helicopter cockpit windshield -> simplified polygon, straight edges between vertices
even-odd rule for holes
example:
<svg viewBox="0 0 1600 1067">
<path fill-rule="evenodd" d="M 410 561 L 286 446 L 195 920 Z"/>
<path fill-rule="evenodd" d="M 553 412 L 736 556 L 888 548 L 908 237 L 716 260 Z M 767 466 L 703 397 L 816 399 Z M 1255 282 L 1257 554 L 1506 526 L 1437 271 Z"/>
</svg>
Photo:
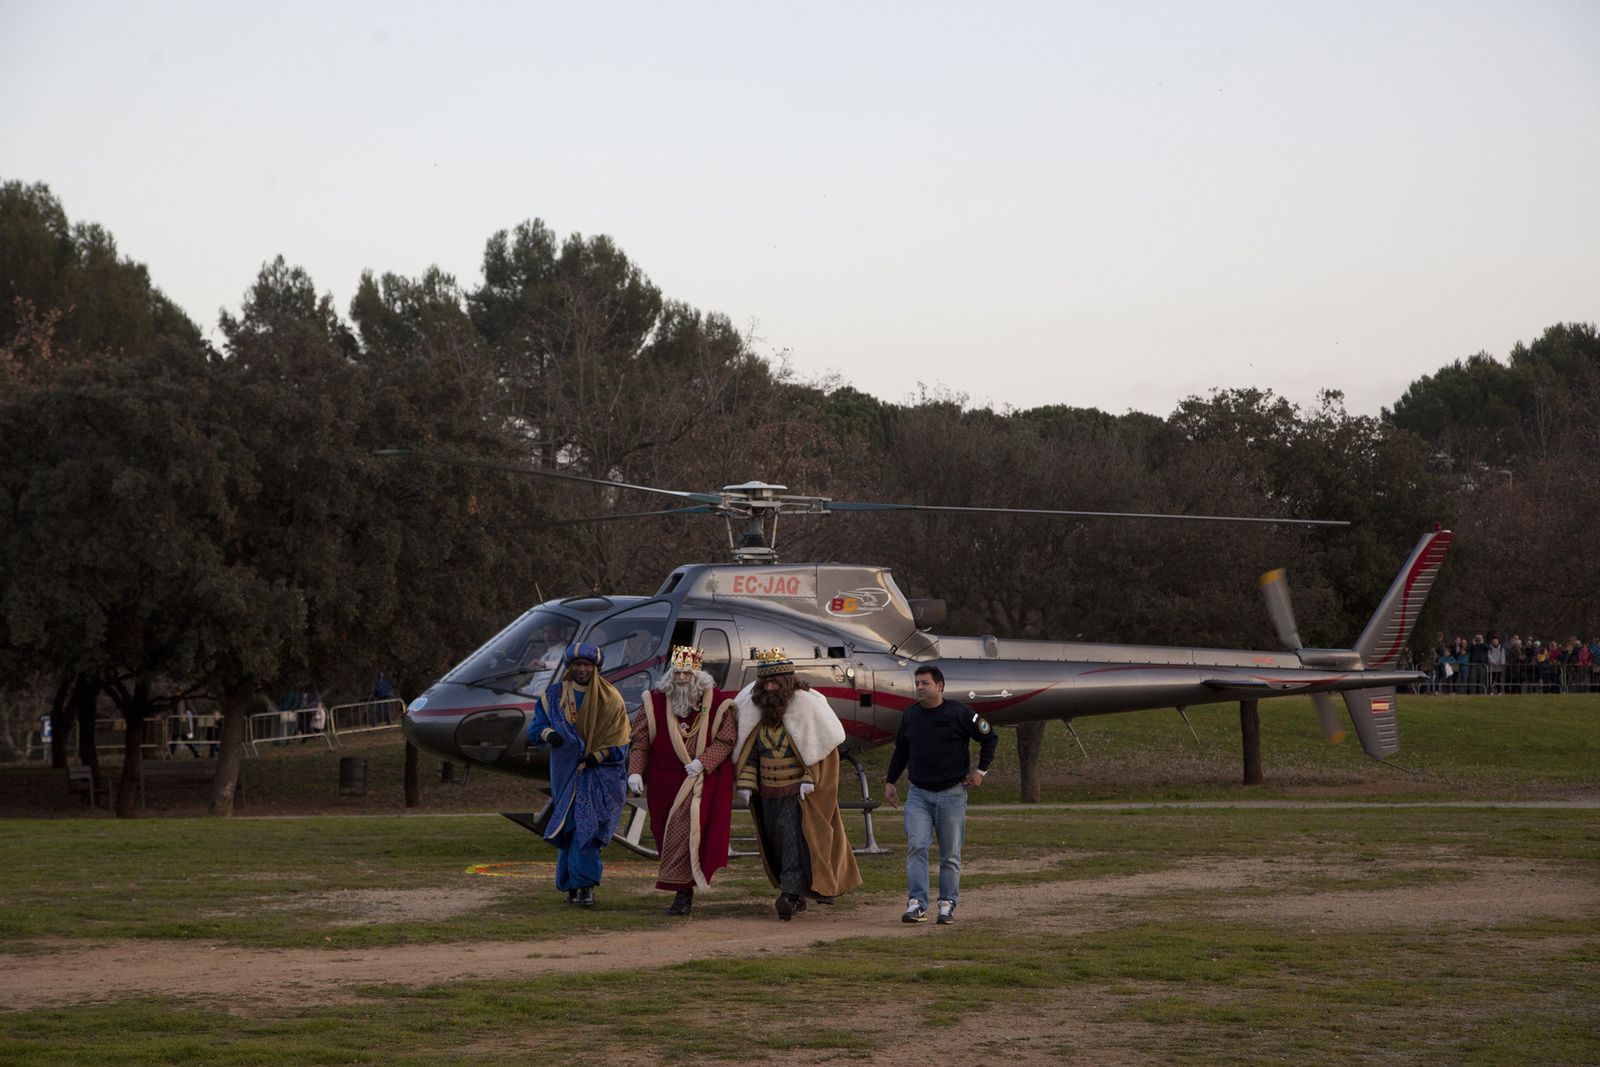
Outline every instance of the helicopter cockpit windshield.
<svg viewBox="0 0 1600 1067">
<path fill-rule="evenodd" d="M 522 616 L 465 660 L 445 677 L 445 681 L 512 691 L 535 692 L 549 684 L 567 646 L 578 629 L 578 621 L 545 609 L 535 609 Z"/>
</svg>

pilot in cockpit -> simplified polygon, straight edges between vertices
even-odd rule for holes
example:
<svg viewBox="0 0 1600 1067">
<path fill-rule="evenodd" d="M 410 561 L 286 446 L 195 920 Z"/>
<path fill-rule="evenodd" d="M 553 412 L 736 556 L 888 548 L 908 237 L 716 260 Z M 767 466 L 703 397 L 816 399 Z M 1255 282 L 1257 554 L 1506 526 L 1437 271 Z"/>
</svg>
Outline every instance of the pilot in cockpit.
<svg viewBox="0 0 1600 1067">
<path fill-rule="evenodd" d="M 537 653 L 528 666 L 533 670 L 544 670 L 553 669 L 560 664 L 568 641 L 554 622 L 545 622 L 530 639 L 530 645 Z"/>
</svg>

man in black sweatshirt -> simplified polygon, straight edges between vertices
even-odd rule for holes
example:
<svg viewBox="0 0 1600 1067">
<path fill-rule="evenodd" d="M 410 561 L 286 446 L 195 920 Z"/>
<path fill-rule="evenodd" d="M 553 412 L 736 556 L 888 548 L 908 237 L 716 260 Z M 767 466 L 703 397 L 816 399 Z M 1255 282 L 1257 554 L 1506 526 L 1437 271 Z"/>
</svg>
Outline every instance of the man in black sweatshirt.
<svg viewBox="0 0 1600 1067">
<path fill-rule="evenodd" d="M 990 724 L 971 708 L 957 702 L 944 700 L 944 676 L 938 667 L 924 664 L 915 670 L 914 685 L 918 701 L 904 712 L 886 775 L 884 797 L 891 806 L 900 805 L 895 783 L 903 770 L 909 769 L 910 784 L 904 814 L 907 843 L 906 863 L 909 898 L 902 922 L 924 922 L 927 916 L 929 889 L 928 849 L 937 835 L 940 857 L 937 923 L 953 924 L 959 888 L 966 805 L 968 789 L 979 787 L 993 760 L 997 739 Z M 978 768 L 970 769 L 970 745 L 975 740 L 980 746 Z"/>
</svg>

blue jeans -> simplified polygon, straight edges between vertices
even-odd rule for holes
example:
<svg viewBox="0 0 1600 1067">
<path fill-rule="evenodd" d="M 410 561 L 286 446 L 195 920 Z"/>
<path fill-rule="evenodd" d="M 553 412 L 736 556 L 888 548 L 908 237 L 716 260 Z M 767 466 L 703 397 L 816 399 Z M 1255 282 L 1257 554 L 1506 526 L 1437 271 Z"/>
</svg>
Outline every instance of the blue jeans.
<svg viewBox="0 0 1600 1067">
<path fill-rule="evenodd" d="M 968 789 L 962 783 L 942 791 L 931 792 L 910 784 L 904 807 L 904 823 L 907 840 L 906 868 L 909 897 L 917 899 L 925 908 L 929 903 L 929 875 L 928 850 L 936 834 L 940 855 L 939 878 L 939 899 L 954 901 L 958 898 L 965 815 Z"/>
</svg>

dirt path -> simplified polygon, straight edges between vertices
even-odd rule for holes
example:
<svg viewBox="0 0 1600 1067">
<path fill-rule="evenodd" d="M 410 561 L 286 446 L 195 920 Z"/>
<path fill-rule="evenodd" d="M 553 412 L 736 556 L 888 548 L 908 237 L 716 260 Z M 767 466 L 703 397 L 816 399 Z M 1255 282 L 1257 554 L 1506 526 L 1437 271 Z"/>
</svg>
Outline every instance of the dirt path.
<svg viewBox="0 0 1600 1067">
<path fill-rule="evenodd" d="M 13 1010 L 140 995 L 211 996 L 233 1003 L 246 993 L 254 1004 L 339 1000 L 356 984 L 385 983 L 419 986 L 465 979 L 498 979 L 664 966 L 691 960 L 795 952 L 848 937 L 939 937 L 938 927 L 897 922 L 903 897 L 881 895 L 836 909 L 815 907 L 788 924 L 769 917 L 698 915 L 656 929 L 536 941 L 488 941 L 350 950 L 258 949 L 194 941 L 53 942 L 39 945 L 40 954 L 13 956 L 0 971 L 0 1003 Z M 1591 914 L 1600 909 L 1595 884 L 1567 873 L 1508 863 L 1480 862 L 1460 868 L 1461 878 L 1442 884 L 1314 892 L 1293 890 L 1293 883 L 1309 874 L 1339 877 L 1352 873 L 1290 862 L 1197 863 L 1150 874 L 973 888 L 962 894 L 960 924 L 1007 926 L 1022 918 L 1035 930 L 1072 934 L 1135 922 L 1141 898 L 1193 894 L 1192 911 L 1221 918 L 1238 911 L 1209 895 L 1250 886 L 1283 886 L 1283 892 L 1249 901 L 1251 919 L 1309 926 L 1464 925 L 1475 927 L 1542 916 Z"/>
</svg>

